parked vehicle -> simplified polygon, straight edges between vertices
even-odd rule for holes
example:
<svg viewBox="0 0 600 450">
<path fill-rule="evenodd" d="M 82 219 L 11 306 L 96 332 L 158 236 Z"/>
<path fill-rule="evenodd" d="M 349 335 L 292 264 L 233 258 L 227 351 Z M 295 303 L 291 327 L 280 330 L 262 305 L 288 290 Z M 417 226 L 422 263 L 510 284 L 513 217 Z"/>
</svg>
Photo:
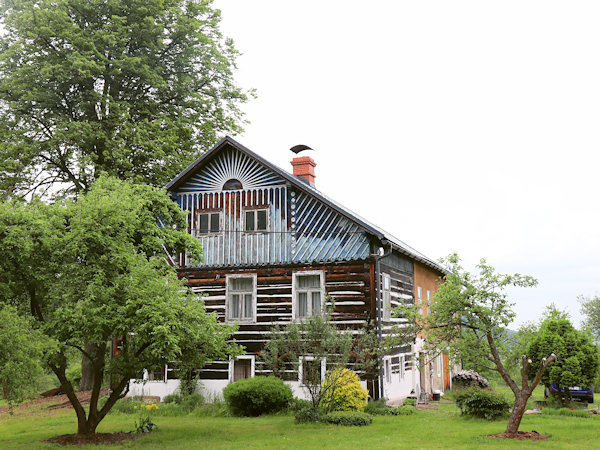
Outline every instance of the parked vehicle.
<svg viewBox="0 0 600 450">
<path fill-rule="evenodd" d="M 589 403 L 594 403 L 594 394 L 592 386 L 586 387 L 574 386 L 568 388 L 571 394 L 571 398 L 582 401 L 586 401 Z M 551 384 L 550 386 L 545 388 L 545 392 L 544 394 L 546 398 L 551 395 L 554 397 L 558 395 L 558 388 L 556 384 Z M 561 386 L 561 392 L 565 392 L 565 388 Z"/>
</svg>

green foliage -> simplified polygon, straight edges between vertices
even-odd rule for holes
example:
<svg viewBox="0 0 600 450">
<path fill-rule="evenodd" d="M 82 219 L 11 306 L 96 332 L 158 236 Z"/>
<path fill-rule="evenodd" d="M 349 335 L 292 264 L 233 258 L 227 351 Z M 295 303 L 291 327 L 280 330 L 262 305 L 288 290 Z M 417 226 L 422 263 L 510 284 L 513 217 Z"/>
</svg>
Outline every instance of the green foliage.
<svg viewBox="0 0 600 450">
<path fill-rule="evenodd" d="M 583 296 L 579 296 L 578 299 L 581 304 L 581 311 L 585 318 L 584 325 L 587 326 L 596 339 L 596 340 L 600 341 L 600 296 L 588 297 Z"/>
<path fill-rule="evenodd" d="M 391 407 L 386 405 L 384 398 L 373 401 L 369 401 L 366 407 L 365 406 L 364 412 L 373 415 L 391 416 L 402 415 L 408 415 L 415 414 L 416 410 L 414 406 L 416 403 L 415 399 L 411 399 L 406 399 L 403 406 L 397 408 Z M 412 400 L 412 402 L 408 401 Z"/>
<path fill-rule="evenodd" d="M 324 422 L 324 413 L 319 408 L 315 408 L 312 404 L 308 404 L 300 407 L 294 412 L 295 422 L 296 424 Z"/>
<path fill-rule="evenodd" d="M 37 388 L 37 380 L 43 374 L 41 366 L 44 352 L 50 350 L 51 342 L 41 333 L 35 329 L 31 320 L 18 314 L 15 307 L 0 304 L 0 389 L 3 396 L 11 405 L 19 403 Z"/>
<path fill-rule="evenodd" d="M 321 389 L 323 393 L 320 406 L 325 412 L 338 411 L 361 411 L 365 408 L 368 397 L 368 392 L 361 386 L 359 377 L 356 373 L 348 369 L 337 368 L 334 371 L 327 373 L 325 380 L 322 385 Z"/>
<path fill-rule="evenodd" d="M 149 415 L 140 416 L 138 420 L 134 422 L 134 433 L 149 433 L 158 429 L 158 426 L 154 423 Z"/>
<path fill-rule="evenodd" d="M 206 312 L 202 303 L 186 289 L 173 268 L 164 261 L 164 246 L 176 250 L 188 249 L 193 257 L 200 258 L 200 243 L 185 232 L 185 216 L 165 193 L 148 186 L 140 186 L 102 176 L 87 194 L 74 201 L 66 201 L 60 205 L 47 206 L 37 202 L 22 204 L 14 201 L 0 205 L 0 238 L 6 238 L 10 245 L 0 247 L 0 295 L 7 294 L 2 300 L 16 302 L 21 313 L 32 313 L 37 327 L 60 345 L 48 357 L 48 364 L 66 390 L 74 388 L 66 376 L 69 352 L 86 350 L 95 370 L 94 378 L 102 380 L 109 374 L 115 385 L 108 400 L 100 407 L 95 393 L 89 407 L 95 413 L 87 415 L 82 406 L 75 404 L 80 432 L 91 433 L 141 369 L 179 360 L 182 367 L 199 368 L 208 360 L 227 358 L 227 354 L 238 354 L 240 347 L 228 341 L 235 328 L 219 323 L 215 315 Z M 119 354 L 109 359 L 108 344 L 114 336 L 121 337 Z M 102 385 L 97 384 L 93 387 L 97 393 Z"/>
<path fill-rule="evenodd" d="M 502 395 L 491 392 L 491 391 L 476 388 L 472 389 L 467 389 L 456 395 L 456 404 L 461 410 L 461 415 L 471 416 L 488 420 L 494 420 L 503 417 L 508 416 L 511 405 Z"/>
<path fill-rule="evenodd" d="M 373 329 L 366 329 L 354 336 L 350 333 L 342 332 L 331 322 L 329 314 L 332 308 L 332 300 L 328 297 L 325 315 L 313 315 L 301 322 L 293 322 L 283 329 L 277 325 L 272 331 L 266 344 L 260 355 L 266 367 L 271 370 L 274 376 L 284 379 L 289 372 L 298 373 L 302 362 L 302 373 L 299 380 L 308 394 L 314 408 L 319 408 L 324 394 L 322 387 L 323 376 L 320 362 L 324 360 L 328 370 L 333 371 L 339 368 L 345 368 L 349 363 L 353 363 L 355 370 L 366 371 L 371 369 L 377 361 L 377 356 L 378 341 Z M 331 387 L 336 388 L 335 382 Z"/>
<path fill-rule="evenodd" d="M 542 382 L 547 386 L 554 384 L 567 388 L 576 385 L 588 386 L 592 384 L 598 372 L 599 364 L 599 354 L 598 347 L 592 343 L 588 334 L 575 329 L 567 319 L 547 319 L 541 324 L 539 334 L 530 342 L 527 352 L 532 360 L 529 370 L 529 377 L 532 378 L 539 368 L 540 360 L 548 354 L 553 353 L 557 354 L 557 359 L 550 369 L 542 375 Z M 570 399 L 570 394 L 566 388 L 563 394 L 559 389 L 559 395 L 564 403 L 568 403 Z"/>
<path fill-rule="evenodd" d="M 403 403 L 403 405 L 408 406 L 416 406 L 416 399 L 414 398 L 406 398 Z"/>
<path fill-rule="evenodd" d="M 277 412 L 287 407 L 293 397 L 291 389 L 282 380 L 275 377 L 253 377 L 255 378 L 242 379 L 230 384 L 222 391 L 226 402 L 234 415 L 247 416 L 255 416 Z"/>
<path fill-rule="evenodd" d="M 585 410 L 580 409 L 562 408 L 557 409 L 551 408 L 544 408 L 543 413 L 545 415 L 550 415 L 567 416 L 571 417 L 592 418 L 589 412 Z"/>
<path fill-rule="evenodd" d="M 220 12 L 211 7 L 211 1 L 189 0 L 173 0 L 157 2 L 141 2 L 93 0 L 20 0 L 5 2 L 0 11 L 0 110 L 0 190 L 8 193 L 36 189 L 42 193 L 51 184 L 63 183 L 62 187 L 79 193 L 89 189 L 92 183 L 101 173 L 162 186 L 216 141 L 216 135 L 233 134 L 241 131 L 242 113 L 238 106 L 247 100 L 247 95 L 235 85 L 232 74 L 238 54 L 231 40 L 224 38 L 220 31 Z"/>
<path fill-rule="evenodd" d="M 409 405 L 405 405 L 395 409 L 395 411 L 392 415 L 411 415 L 416 413 L 416 409 L 413 406 Z"/>
<path fill-rule="evenodd" d="M 327 423 L 344 426 L 363 426 L 370 425 L 373 421 L 373 416 L 369 414 L 363 412 L 355 411 L 336 411 L 331 413 L 327 414 L 323 417 L 323 421 Z"/>
</svg>

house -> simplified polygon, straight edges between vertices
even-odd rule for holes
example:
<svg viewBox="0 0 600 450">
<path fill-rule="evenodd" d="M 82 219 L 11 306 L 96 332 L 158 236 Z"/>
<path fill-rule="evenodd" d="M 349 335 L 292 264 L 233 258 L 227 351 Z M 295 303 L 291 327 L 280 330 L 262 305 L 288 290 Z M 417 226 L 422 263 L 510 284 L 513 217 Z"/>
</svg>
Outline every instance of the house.
<svg viewBox="0 0 600 450">
<path fill-rule="evenodd" d="M 168 184 L 166 188 L 183 210 L 188 211 L 188 231 L 202 241 L 204 260 L 194 264 L 184 255 L 175 256 L 180 272 L 194 292 L 207 294 L 204 300 L 207 311 L 216 313 L 221 321 L 240 324 L 234 339 L 246 347 L 246 354 L 234 360 L 209 362 L 199 373 L 204 390 L 218 394 L 227 384 L 242 378 L 268 374 L 257 355 L 269 337 L 270 329 L 277 324 L 283 325 L 321 311 L 327 294 L 336 300 L 332 320 L 345 330 L 357 330 L 371 322 L 383 336 L 402 319 L 392 318 L 391 309 L 402 302 L 420 301 L 424 308 L 442 274 L 440 266 L 406 244 L 327 197 L 315 187 L 315 162 L 310 156 L 297 156 L 292 161 L 293 175 L 277 167 L 229 137 L 225 137 Z M 413 345 L 395 349 L 381 361 L 380 376 L 365 382 L 372 397 L 400 398 L 424 390 L 442 389 L 448 385 L 447 360 L 433 361 L 431 370 L 419 371 L 419 340 Z M 179 381 L 170 377 L 169 367 L 161 368 L 146 374 L 145 394 L 162 396 L 175 390 Z M 291 381 L 295 395 L 302 395 L 301 381 Z M 133 385 L 131 395 L 139 394 L 140 385 Z"/>
</svg>

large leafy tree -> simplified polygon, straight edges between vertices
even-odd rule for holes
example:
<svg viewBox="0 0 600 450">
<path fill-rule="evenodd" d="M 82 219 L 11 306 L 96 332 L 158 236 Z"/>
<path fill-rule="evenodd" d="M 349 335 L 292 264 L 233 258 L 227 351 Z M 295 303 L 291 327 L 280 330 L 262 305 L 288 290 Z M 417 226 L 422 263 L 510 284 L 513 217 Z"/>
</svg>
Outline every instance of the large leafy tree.
<svg viewBox="0 0 600 450">
<path fill-rule="evenodd" d="M 584 323 L 594 335 L 596 339 L 600 340 L 600 296 L 596 296 L 590 297 L 581 296 L 578 298 L 581 303 L 581 310 L 585 318 Z"/>
<path fill-rule="evenodd" d="M 21 402 L 37 386 L 37 380 L 42 372 L 42 358 L 45 350 L 52 344 L 33 326 L 30 319 L 19 314 L 16 309 L 10 305 L 0 305 L 0 386 L 4 398 L 8 400 L 10 405 Z"/>
<path fill-rule="evenodd" d="M 206 313 L 202 302 L 188 293 L 175 271 L 165 260 L 164 248 L 187 249 L 192 257 L 200 258 L 199 242 L 178 228 L 185 225 L 184 215 L 165 193 L 149 186 L 133 184 L 102 176 L 88 193 L 76 200 L 48 206 L 40 202 L 21 204 L 14 201 L 0 208 L 0 238 L 12 245 L 0 248 L 3 279 L 0 288 L 6 302 L 16 303 L 23 311 L 29 311 L 39 329 L 57 344 L 57 349 L 46 353 L 47 364 L 57 377 L 77 414 L 79 435 L 94 433 L 97 426 L 119 398 L 126 394 L 129 381 L 144 368 L 175 361 L 189 368 L 198 368 L 208 359 L 219 359 L 238 352 L 237 346 L 228 342 L 233 328 L 219 324 L 215 315 Z M 66 374 L 68 352 L 74 349 L 87 357 L 91 365 L 93 376 L 91 399 L 87 410 L 78 399 Z M 114 388 L 105 403 L 99 403 L 102 384 L 107 374 L 111 376 Z M 121 338 L 120 353 L 109 359 L 108 347 L 113 337 Z M 32 280 L 21 286 L 12 282 L 19 279 Z M 36 277 L 41 271 L 45 277 L 40 284 Z"/>
<path fill-rule="evenodd" d="M 550 352 L 556 353 L 557 357 L 556 361 L 548 371 L 544 372 L 541 381 L 547 386 L 555 383 L 558 387 L 558 397 L 563 405 L 567 405 L 571 399 L 569 387 L 577 385 L 587 386 L 591 384 L 596 376 L 598 371 L 599 358 L 598 347 L 592 343 L 588 334 L 574 328 L 570 321 L 564 318 L 556 319 L 549 318 L 542 323 L 540 329 L 536 336 L 529 344 L 527 352 L 533 361 L 529 368 L 529 375 L 531 379 L 539 368 L 539 362 L 542 357 Z"/>
<path fill-rule="evenodd" d="M 248 97 L 234 82 L 232 75 L 237 54 L 231 40 L 224 38 L 219 30 L 220 12 L 212 8 L 210 0 L 4 0 L 0 9 L 0 96 L 0 193 L 42 192 L 50 187 L 77 193 L 88 190 L 101 173 L 162 186 L 216 139 L 217 134 L 238 132 L 242 121 L 239 107 Z"/>
<path fill-rule="evenodd" d="M 515 397 L 513 409 L 505 432 L 510 435 L 517 433 L 528 400 L 539 383 L 543 374 L 556 356 L 550 352 L 546 355 L 540 355 L 537 364 L 537 371 L 530 378 L 532 360 L 526 355 L 521 355 L 520 379 L 514 380 L 503 362 L 503 353 L 507 347 L 507 327 L 514 318 L 513 304 L 508 300 L 505 289 L 511 287 L 526 287 L 535 286 L 537 282 L 534 278 L 517 274 L 511 275 L 498 273 L 483 259 L 477 266 L 479 273 L 474 275 L 462 269 L 458 256 L 454 254 L 444 260 L 446 270 L 445 279 L 434 296 L 431 311 L 427 318 L 422 319 L 429 346 L 433 349 L 442 349 L 476 367 L 484 367 L 499 373 L 502 378 L 511 389 Z"/>
</svg>

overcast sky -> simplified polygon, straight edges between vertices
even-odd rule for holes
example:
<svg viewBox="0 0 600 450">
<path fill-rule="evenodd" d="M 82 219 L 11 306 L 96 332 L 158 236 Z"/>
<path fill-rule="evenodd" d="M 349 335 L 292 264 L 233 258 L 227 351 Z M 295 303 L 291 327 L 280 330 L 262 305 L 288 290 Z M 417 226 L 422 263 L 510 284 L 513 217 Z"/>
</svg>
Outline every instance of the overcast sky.
<svg viewBox="0 0 600 450">
<path fill-rule="evenodd" d="M 537 320 L 546 304 L 553 302 L 570 312 L 576 324 L 581 319 L 577 295 L 600 295 L 599 125 L 600 121 L 600 2 L 594 1 L 362 1 L 277 1 L 217 0 L 214 5 L 222 10 L 224 34 L 233 38 L 240 53 L 236 78 L 243 88 L 256 88 L 258 97 L 243 107 L 249 121 L 244 134 L 234 137 L 241 143 L 281 167 L 290 170 L 291 146 L 305 143 L 316 150 L 316 188 L 435 260 L 456 250 L 470 269 L 483 257 L 501 272 L 529 274 L 539 279 L 539 286 L 513 292 L 518 317 L 512 328 L 527 320 Z"/>
</svg>

